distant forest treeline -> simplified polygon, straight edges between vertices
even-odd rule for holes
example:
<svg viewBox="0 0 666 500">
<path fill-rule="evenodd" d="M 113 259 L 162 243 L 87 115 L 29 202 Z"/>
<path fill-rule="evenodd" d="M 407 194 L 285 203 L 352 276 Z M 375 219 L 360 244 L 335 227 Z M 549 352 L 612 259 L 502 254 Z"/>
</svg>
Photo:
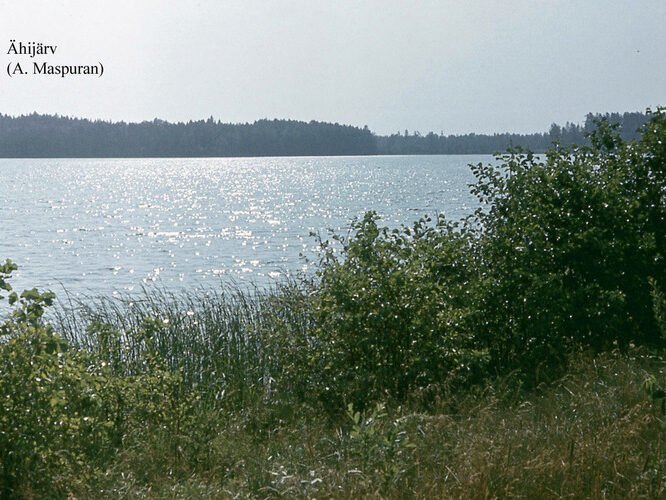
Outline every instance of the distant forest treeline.
<svg viewBox="0 0 666 500">
<path fill-rule="evenodd" d="M 489 135 L 482 134 L 448 135 L 429 133 L 423 136 L 418 132 L 380 136 L 373 134 L 369 129 L 314 121 L 308 122 L 289 120 L 260 120 L 250 124 L 228 124 L 212 119 L 182 123 L 171 123 L 157 119 L 139 123 L 113 122 L 34 114 L 16 117 L 0 114 L 0 157 L 205 157 L 228 156 L 288 156 L 402 154 L 490 154 L 503 151 L 510 145 L 526 147 L 535 152 L 543 152 L 555 139 L 564 144 L 586 144 L 584 133 L 594 129 L 594 119 L 603 116 L 589 113 L 582 125 L 568 123 L 563 126 L 553 124 L 548 132 L 529 134 L 504 133 Z M 637 129 L 648 120 L 641 112 L 603 114 L 620 125 L 623 138 L 627 140 L 638 138 Z"/>
</svg>

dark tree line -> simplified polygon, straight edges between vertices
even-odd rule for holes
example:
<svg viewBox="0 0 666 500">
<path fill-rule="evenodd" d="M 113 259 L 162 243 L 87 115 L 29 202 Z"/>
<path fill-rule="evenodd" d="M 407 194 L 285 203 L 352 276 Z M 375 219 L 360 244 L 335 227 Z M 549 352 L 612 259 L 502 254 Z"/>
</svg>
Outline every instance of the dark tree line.
<svg viewBox="0 0 666 500">
<path fill-rule="evenodd" d="M 227 124 L 211 119 L 184 123 L 171 123 L 156 119 L 150 122 L 132 123 L 121 122 L 115 123 L 46 115 L 31 114 L 27 116 L 13 117 L 0 114 L 0 157 L 168 157 L 265 156 L 314 155 L 353 155 L 376 154 L 376 137 L 366 128 L 362 129 L 350 126 L 312 121 L 308 123 L 290 120 L 260 120 L 250 124 Z"/>
<path fill-rule="evenodd" d="M 543 152 L 557 140 L 563 145 L 577 144 L 582 145 L 589 145 L 586 135 L 596 129 L 595 122 L 604 117 L 611 123 L 616 123 L 620 126 L 622 140 L 637 140 L 639 136 L 638 130 L 648 119 L 647 114 L 636 112 L 596 114 L 589 113 L 582 125 L 567 122 L 563 127 L 553 123 L 547 133 L 520 134 L 506 133 L 497 133 L 490 135 L 472 133 L 464 135 L 437 135 L 431 132 L 424 136 L 417 132 L 410 134 L 406 131 L 402 134 L 398 133 L 388 136 L 377 136 L 377 148 L 380 154 L 492 154 L 506 150 L 510 146 L 520 146 L 535 152 Z"/>
<path fill-rule="evenodd" d="M 246 156 L 368 155 L 377 154 L 490 154 L 504 150 L 510 145 L 524 147 L 536 152 L 543 152 L 553 141 L 558 140 L 563 144 L 586 144 L 587 140 L 584 134 L 594 129 L 594 120 L 602 115 L 588 114 L 583 125 L 568 123 L 563 126 L 553 124 L 547 133 L 521 134 L 502 133 L 490 135 L 478 134 L 454 135 L 409 133 L 377 136 L 366 127 L 362 128 L 314 121 L 306 122 L 290 120 L 260 120 L 250 124 L 227 124 L 213 119 L 176 123 L 156 119 L 139 123 L 96 121 L 34 113 L 30 115 L 15 117 L 0 114 L 0 157 L 191 157 Z M 620 124 L 624 140 L 637 138 L 636 130 L 648 119 L 643 113 L 606 114 L 610 121 Z"/>
</svg>

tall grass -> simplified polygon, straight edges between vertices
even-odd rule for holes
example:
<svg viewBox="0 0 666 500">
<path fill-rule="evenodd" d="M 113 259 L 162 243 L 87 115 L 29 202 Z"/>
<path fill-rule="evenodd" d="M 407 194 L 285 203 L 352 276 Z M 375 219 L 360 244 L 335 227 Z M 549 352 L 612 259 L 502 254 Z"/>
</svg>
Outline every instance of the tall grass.
<svg viewBox="0 0 666 500">
<path fill-rule="evenodd" d="M 139 296 L 89 300 L 57 311 L 57 328 L 78 345 L 93 352 L 101 347 L 100 329 L 86 325 L 104 323 L 118 329 L 132 356 L 140 357 L 143 346 L 136 339 L 145 316 L 156 317 L 165 326 L 156 333 L 160 353 L 174 371 L 180 371 L 186 384 L 200 392 L 205 403 L 195 411 L 192 436 L 172 436 L 168 432 L 135 430 L 125 441 L 106 471 L 72 490 L 94 496 L 206 498 L 287 496 L 292 497 L 510 498 L 659 498 L 666 494 L 666 418 L 659 403 L 652 402 L 641 386 L 648 377 L 663 384 L 666 374 L 663 353 L 636 348 L 628 352 L 574 353 L 566 376 L 533 389 L 523 389 L 516 374 L 507 374 L 463 393 L 448 393 L 444 387 L 413 395 L 403 406 L 378 406 L 359 414 L 352 406 L 339 420 L 321 419 L 321 414 L 271 391 L 271 381 L 290 362 L 275 351 L 274 334 L 307 338 L 311 323 L 302 289 L 290 284 L 267 291 L 244 291 L 230 288 L 191 294 L 176 294 L 161 290 L 145 291 Z"/>
<path fill-rule="evenodd" d="M 145 289 L 142 295 L 97 299 L 61 306 L 55 313 L 54 327 L 80 349 L 67 357 L 64 350 L 46 357 L 54 363 L 49 372 L 24 370 L 32 379 L 54 377 L 52 382 L 24 385 L 51 388 L 54 395 L 71 385 L 72 397 L 32 398 L 42 402 L 40 426 L 53 448 L 44 451 L 44 470 L 60 476 L 39 483 L 40 474 L 27 466 L 12 477 L 10 493 L 30 498 L 46 492 L 49 484 L 58 486 L 56 497 L 191 498 L 348 497 L 449 498 L 661 498 L 666 495 L 666 418 L 661 400 L 666 373 L 663 351 L 641 347 L 597 353 L 568 351 L 568 374 L 537 386 L 522 386 L 519 372 L 485 379 L 481 384 L 453 392 L 444 382 L 413 391 L 404 400 L 366 405 L 364 412 L 348 405 L 346 413 L 331 415 L 317 407 L 314 395 L 294 397 L 291 377 L 301 368 L 300 376 L 310 376 L 307 363 L 293 360 L 307 350 L 313 328 L 307 289 L 289 282 L 266 292 L 228 288 L 192 294 Z M 74 414 L 73 422 L 85 422 L 61 436 L 60 424 L 48 418 L 86 410 L 90 393 L 102 390 L 94 380 L 114 385 L 89 421 L 88 414 Z M 65 460 L 60 449 L 87 437 L 82 428 L 95 424 L 102 447 L 91 439 L 78 458 Z M 26 420 L 10 401 L 5 407 L 4 423 Z M 23 450 L 27 464 L 33 463 L 29 442 Z M 104 372 L 103 361 L 109 361 L 117 376 Z M 19 345 L 27 354 L 34 351 L 29 342 Z M 124 389 L 137 391 L 137 397 L 124 397 Z M 99 376 L 91 378 L 89 362 Z M 33 478 L 33 483 L 20 483 L 20 478 Z"/>
<path fill-rule="evenodd" d="M 400 407 L 378 407 L 360 414 L 351 409 L 343 419 L 336 423 L 303 414 L 279 419 L 265 407 L 253 407 L 254 414 L 233 411 L 215 414 L 216 429 L 204 446 L 197 449 L 200 461 L 169 458 L 169 436 L 145 436 L 134 445 L 123 448 L 110 468 L 92 484 L 85 485 L 99 497 L 153 498 L 351 498 L 663 498 L 666 493 L 666 418 L 659 407 L 646 398 L 640 384 L 648 373 L 662 379 L 666 375 L 663 358 L 647 351 L 636 350 L 629 353 L 579 354 L 571 365 L 569 374 L 553 383 L 526 391 L 516 386 L 513 374 L 496 379 L 468 394 L 458 394 L 439 400 L 426 412 L 416 403 Z"/>
<path fill-rule="evenodd" d="M 53 317 L 56 329 L 76 346 L 96 352 L 104 348 L 104 324 L 116 330 L 126 357 L 118 364 L 125 369 L 135 360 L 141 359 L 145 346 L 139 333 L 146 318 L 154 318 L 162 326 L 156 332 L 154 340 L 161 358 L 171 372 L 180 372 L 186 385 L 197 390 L 209 406 L 245 405 L 271 389 L 271 384 L 284 361 L 278 358 L 274 348 L 276 334 L 305 338 L 310 326 L 310 318 L 302 289 L 295 282 L 285 282 L 268 289 L 244 289 L 229 285 L 197 292 L 174 292 L 159 288 L 145 289 L 139 294 L 96 298 L 89 297 L 59 305 Z"/>
</svg>

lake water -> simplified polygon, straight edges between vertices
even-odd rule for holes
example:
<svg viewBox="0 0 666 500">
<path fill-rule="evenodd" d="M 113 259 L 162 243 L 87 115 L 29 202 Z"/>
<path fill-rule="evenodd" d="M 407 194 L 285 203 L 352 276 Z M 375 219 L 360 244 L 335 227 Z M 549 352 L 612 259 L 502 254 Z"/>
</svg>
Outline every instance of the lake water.
<svg viewBox="0 0 666 500">
<path fill-rule="evenodd" d="M 229 280 L 263 287 L 280 278 L 301 271 L 312 272 L 312 267 L 299 254 L 314 258 L 317 254 L 317 240 L 309 235 L 314 231 L 326 236 L 328 227 L 346 235 L 351 219 L 371 209 L 379 212 L 385 225 L 392 227 L 408 224 L 422 216 L 443 213 L 456 220 L 474 210 L 478 203 L 467 188 L 474 179 L 467 164 L 493 161 L 489 155 L 438 156 L 159 159 L 76 159 L 0 160 L 0 260 L 10 258 L 20 266 L 12 283 L 16 290 L 34 286 L 76 296 L 131 293 L 154 283 L 171 290 L 210 288 Z"/>
</svg>

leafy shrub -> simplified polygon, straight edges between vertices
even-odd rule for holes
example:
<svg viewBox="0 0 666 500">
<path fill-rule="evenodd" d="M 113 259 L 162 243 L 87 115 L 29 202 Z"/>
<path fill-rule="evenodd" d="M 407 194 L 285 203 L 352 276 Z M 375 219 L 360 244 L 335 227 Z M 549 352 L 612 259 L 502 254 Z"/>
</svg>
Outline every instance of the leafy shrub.
<svg viewBox="0 0 666 500">
<path fill-rule="evenodd" d="M 0 346 L 0 492 L 12 496 L 30 496 L 35 492 L 49 491 L 50 496 L 65 497 L 77 486 L 76 481 L 84 481 L 101 472 L 116 450 L 133 429 L 166 432 L 173 438 L 182 435 L 190 422 L 195 396 L 183 388 L 181 374 L 169 372 L 155 349 L 154 339 L 162 324 L 154 319 L 146 319 L 137 341 L 145 347 L 130 363 L 118 332 L 100 324 L 92 324 L 88 330 L 104 339 L 98 351 L 88 352 L 74 348 L 43 321 L 44 308 L 52 304 L 54 293 L 40 293 L 35 289 L 9 295 L 9 303 L 14 306 L 12 317 L 0 325 L 0 332 L 3 336 Z M 7 281 L 16 266 L 8 260 L 0 269 L 3 290 L 12 291 Z"/>
<path fill-rule="evenodd" d="M 54 333 L 51 327 L 42 322 L 44 307 L 51 304 L 55 295 L 51 293 L 41 294 L 34 289 L 23 292 L 20 296 L 13 292 L 9 295 L 9 303 L 15 306 L 12 318 L 5 321 L 0 327 L 3 338 L 0 348 L 0 491 L 15 495 L 51 489 L 54 496 L 65 496 L 70 473 L 84 478 L 93 472 L 99 454 L 110 445 L 107 423 L 104 419 L 102 398 L 107 382 L 107 374 L 85 354 L 71 350 L 67 342 Z M 1 269 L 3 289 L 10 291 L 11 287 L 7 280 L 16 266 L 8 260 Z"/>
<path fill-rule="evenodd" d="M 478 181 L 470 187 L 483 205 L 473 216 L 456 225 L 442 218 L 418 220 L 412 228 L 391 231 L 377 226 L 377 216 L 371 212 L 352 225 L 350 238 L 335 237 L 342 243 L 341 257 L 326 249 L 320 264 L 320 280 L 312 291 L 313 334 L 310 361 L 313 391 L 329 406 L 350 403 L 359 408 L 387 397 L 400 399 L 413 390 L 444 381 L 466 382 L 478 373 L 486 376 L 488 358 L 495 370 L 518 369 L 536 381 L 554 375 L 548 371 L 562 367 L 572 347 L 583 345 L 599 350 L 617 344 L 663 345 L 664 340 L 653 307 L 653 297 L 664 296 L 657 284 L 666 283 L 666 119 L 660 109 L 646 125 L 640 142 L 623 143 L 613 126 L 601 120 L 587 147 L 553 147 L 542 159 L 519 149 L 498 157 L 498 164 L 471 166 Z"/>
<path fill-rule="evenodd" d="M 391 231 L 377 226 L 377 216 L 369 211 L 362 220 L 352 224 L 352 236 L 348 239 L 338 238 L 343 246 L 342 258 L 337 258 L 329 248 L 322 259 L 320 277 L 313 294 L 311 307 L 315 325 L 311 358 L 320 397 L 328 404 L 352 403 L 356 408 L 363 408 L 371 402 L 387 396 L 400 399 L 413 389 L 456 379 L 464 381 L 481 369 L 485 361 L 485 353 L 478 349 L 474 336 L 468 326 L 469 313 L 467 295 L 473 272 L 467 261 L 471 243 L 466 232 L 440 218 L 433 225 L 429 219 L 418 220 L 412 227 Z"/>
<path fill-rule="evenodd" d="M 348 423 L 351 427 L 349 431 L 338 430 L 339 447 L 347 452 L 347 460 L 354 465 L 358 473 L 365 471 L 375 471 L 385 478 L 387 485 L 395 485 L 405 480 L 410 468 L 413 467 L 413 456 L 416 445 L 409 440 L 408 425 L 409 416 L 390 419 L 384 404 L 378 403 L 363 413 L 354 410 L 352 403 L 347 406 L 346 414 Z"/>
<path fill-rule="evenodd" d="M 477 181 L 472 190 L 489 208 L 479 211 L 476 220 L 481 232 L 484 277 L 478 307 L 483 321 L 478 325 L 479 333 L 487 340 L 496 366 L 521 367 L 534 372 L 540 364 L 552 365 L 563 357 L 568 345 L 581 343 L 599 349 L 617 342 L 627 346 L 631 341 L 658 345 L 662 340 L 653 314 L 649 277 L 664 283 L 666 214 L 666 122 L 663 113 L 657 113 L 645 127 L 640 143 L 623 143 L 614 129 L 603 121 L 591 136 L 591 146 L 580 148 L 553 148 L 542 161 L 529 153 L 513 151 L 501 157 L 500 166 L 473 166 Z"/>
</svg>

